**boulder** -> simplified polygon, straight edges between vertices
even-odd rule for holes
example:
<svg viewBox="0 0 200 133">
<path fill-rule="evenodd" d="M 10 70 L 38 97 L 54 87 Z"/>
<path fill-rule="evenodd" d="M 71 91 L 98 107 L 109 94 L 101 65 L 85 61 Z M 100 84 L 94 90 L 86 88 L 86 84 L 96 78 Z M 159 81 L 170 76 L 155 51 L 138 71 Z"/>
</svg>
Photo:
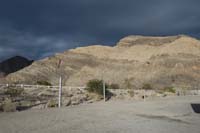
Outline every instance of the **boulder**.
<svg viewBox="0 0 200 133">
<path fill-rule="evenodd" d="M 63 106 L 70 106 L 71 104 L 71 99 L 67 98 L 66 97 L 63 101 Z"/>
</svg>

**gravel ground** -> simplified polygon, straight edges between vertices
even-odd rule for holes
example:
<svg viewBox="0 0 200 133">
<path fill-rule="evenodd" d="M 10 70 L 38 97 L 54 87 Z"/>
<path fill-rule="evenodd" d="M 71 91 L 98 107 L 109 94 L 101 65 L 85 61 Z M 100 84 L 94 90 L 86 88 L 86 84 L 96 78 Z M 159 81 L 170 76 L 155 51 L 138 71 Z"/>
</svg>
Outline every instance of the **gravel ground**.
<svg viewBox="0 0 200 133">
<path fill-rule="evenodd" d="M 146 133 L 144 132 L 153 133 L 200 133 L 200 114 L 195 114 L 192 109 L 190 105 L 192 103 L 200 103 L 200 96 L 188 96 L 186 97 L 171 97 L 159 99 L 155 99 L 150 101 L 142 102 L 144 101 L 109 101 L 105 103 L 101 102 L 90 104 L 76 106 L 58 109 L 33 110 L 29 110 L 21 112 L 9 113 L 0 113 L 0 133 L 113 133 Z"/>
</svg>

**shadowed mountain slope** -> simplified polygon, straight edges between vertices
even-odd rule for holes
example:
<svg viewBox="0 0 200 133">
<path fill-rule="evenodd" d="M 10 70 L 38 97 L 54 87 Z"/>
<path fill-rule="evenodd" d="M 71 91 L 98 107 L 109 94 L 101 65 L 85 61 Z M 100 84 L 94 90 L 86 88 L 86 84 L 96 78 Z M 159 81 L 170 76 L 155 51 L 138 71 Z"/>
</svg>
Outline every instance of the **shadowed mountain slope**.
<svg viewBox="0 0 200 133">
<path fill-rule="evenodd" d="M 30 65 L 33 61 L 31 61 L 23 57 L 19 56 L 15 56 L 15 57 L 10 58 L 0 63 L 0 74 L 1 76 L 5 76 L 9 74 L 17 71 L 25 67 Z"/>
</svg>

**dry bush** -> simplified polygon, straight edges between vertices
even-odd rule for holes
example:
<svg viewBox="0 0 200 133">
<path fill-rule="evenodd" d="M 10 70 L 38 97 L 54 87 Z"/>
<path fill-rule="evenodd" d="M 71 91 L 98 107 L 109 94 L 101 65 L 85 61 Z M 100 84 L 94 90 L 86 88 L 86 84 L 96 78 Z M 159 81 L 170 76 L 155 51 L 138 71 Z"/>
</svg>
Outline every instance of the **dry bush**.
<svg viewBox="0 0 200 133">
<path fill-rule="evenodd" d="M 11 97 L 16 97 L 22 95 L 24 93 L 24 89 L 22 88 L 17 88 L 9 87 L 5 89 L 7 90 L 3 93 L 6 95 L 9 95 Z"/>
<path fill-rule="evenodd" d="M 145 83 L 144 85 L 143 83 L 142 89 L 147 90 L 153 90 L 153 88 L 151 84 L 147 83 Z"/>
<path fill-rule="evenodd" d="M 87 91 L 93 93 L 95 93 L 99 95 L 103 95 L 103 80 L 93 79 L 94 80 L 90 80 L 87 84 Z M 108 89 L 107 91 L 108 86 L 105 82 L 106 95 L 108 93 Z"/>
<path fill-rule="evenodd" d="M 135 94 L 134 90 L 128 90 L 128 95 L 129 93 L 130 97 L 134 97 L 135 95 Z"/>
<path fill-rule="evenodd" d="M 109 89 L 120 89 L 119 85 L 115 83 L 113 83 L 109 85 Z"/>
<path fill-rule="evenodd" d="M 47 106 L 49 108 L 53 108 L 58 106 L 58 102 L 55 100 L 52 99 L 48 101 Z"/>
<path fill-rule="evenodd" d="M 165 87 L 164 90 L 166 92 L 176 93 L 176 90 L 172 87 Z"/>
<path fill-rule="evenodd" d="M 11 101 L 11 99 L 6 99 L 3 103 L 2 108 L 4 112 L 12 112 L 16 111 L 16 104 Z"/>
<path fill-rule="evenodd" d="M 52 84 L 47 81 L 37 81 L 38 86 L 39 85 L 52 86 Z"/>
<path fill-rule="evenodd" d="M 4 104 L 0 103 L 0 112 L 3 111 L 3 105 Z"/>
<path fill-rule="evenodd" d="M 131 79 L 128 79 L 128 78 L 124 80 L 124 87 L 127 89 L 131 89 L 133 86 L 131 82 Z"/>
</svg>

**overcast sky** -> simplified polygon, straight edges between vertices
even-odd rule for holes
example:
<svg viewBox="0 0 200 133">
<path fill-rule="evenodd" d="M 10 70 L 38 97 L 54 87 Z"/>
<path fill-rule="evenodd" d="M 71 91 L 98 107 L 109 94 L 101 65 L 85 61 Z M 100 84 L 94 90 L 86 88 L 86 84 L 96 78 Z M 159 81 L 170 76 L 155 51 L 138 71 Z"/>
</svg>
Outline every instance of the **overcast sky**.
<svg viewBox="0 0 200 133">
<path fill-rule="evenodd" d="M 19 55 L 27 57 L 31 59 L 39 59 L 53 54 L 57 52 L 61 52 L 71 48 L 95 44 L 113 45 L 121 38 L 128 35 L 168 35 L 185 34 L 199 38 L 200 38 L 200 0 L 0 0 L 0 61 L 4 59 L 15 55 Z"/>
</svg>

